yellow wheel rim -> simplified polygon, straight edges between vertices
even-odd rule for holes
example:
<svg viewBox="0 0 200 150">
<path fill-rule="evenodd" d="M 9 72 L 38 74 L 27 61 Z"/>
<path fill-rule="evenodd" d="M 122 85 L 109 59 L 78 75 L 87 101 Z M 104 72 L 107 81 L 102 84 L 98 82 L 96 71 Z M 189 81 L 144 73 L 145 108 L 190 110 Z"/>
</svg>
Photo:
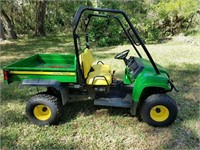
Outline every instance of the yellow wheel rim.
<svg viewBox="0 0 200 150">
<path fill-rule="evenodd" d="M 161 122 L 166 120 L 169 116 L 169 112 L 168 108 L 162 105 L 156 105 L 158 106 L 154 106 L 150 111 L 150 116 L 154 121 Z"/>
<path fill-rule="evenodd" d="M 48 120 L 51 116 L 51 111 L 49 107 L 45 105 L 41 105 L 43 104 L 35 106 L 34 110 L 33 111 L 34 116 L 39 120 L 43 121 Z"/>
</svg>

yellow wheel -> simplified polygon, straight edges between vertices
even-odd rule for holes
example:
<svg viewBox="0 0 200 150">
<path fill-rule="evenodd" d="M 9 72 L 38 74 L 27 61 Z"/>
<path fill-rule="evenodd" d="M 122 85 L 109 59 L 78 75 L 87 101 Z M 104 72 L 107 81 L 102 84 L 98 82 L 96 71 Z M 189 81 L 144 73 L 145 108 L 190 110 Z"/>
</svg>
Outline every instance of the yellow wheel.
<svg viewBox="0 0 200 150">
<path fill-rule="evenodd" d="M 176 104 L 174 100 L 165 94 L 153 94 L 146 99 L 143 104 L 140 112 L 141 112 L 140 116 L 146 123 L 152 126 L 159 127 L 167 126 L 174 122 L 174 121 L 176 118 L 178 112 Z"/>
<path fill-rule="evenodd" d="M 161 122 L 166 120 L 169 116 L 169 112 L 168 108 L 162 105 L 156 105 L 158 106 L 154 106 L 150 111 L 150 116 L 154 121 Z"/>
<path fill-rule="evenodd" d="M 38 105 L 34 108 L 33 112 L 34 116 L 39 120 L 43 121 L 48 120 L 51 116 L 51 111 L 49 107 L 45 105 Z"/>
<path fill-rule="evenodd" d="M 29 102 L 28 101 L 26 108 L 26 112 L 28 119 L 32 122 L 37 125 L 47 125 L 56 124 L 58 121 L 61 115 L 61 106 L 57 97 L 52 95 L 49 95 L 45 93 L 41 93 L 36 95 L 32 97 L 31 98 Z"/>
</svg>

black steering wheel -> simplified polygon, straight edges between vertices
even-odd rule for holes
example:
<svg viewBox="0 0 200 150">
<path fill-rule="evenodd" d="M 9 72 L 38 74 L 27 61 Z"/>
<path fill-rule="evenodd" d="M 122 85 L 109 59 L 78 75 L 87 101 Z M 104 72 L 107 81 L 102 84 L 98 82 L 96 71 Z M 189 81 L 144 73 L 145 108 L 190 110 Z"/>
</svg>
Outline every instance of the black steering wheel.
<svg viewBox="0 0 200 150">
<path fill-rule="evenodd" d="M 118 54 L 113 58 L 117 59 L 125 59 L 130 51 L 129 49 L 127 50 L 126 50 Z"/>
</svg>

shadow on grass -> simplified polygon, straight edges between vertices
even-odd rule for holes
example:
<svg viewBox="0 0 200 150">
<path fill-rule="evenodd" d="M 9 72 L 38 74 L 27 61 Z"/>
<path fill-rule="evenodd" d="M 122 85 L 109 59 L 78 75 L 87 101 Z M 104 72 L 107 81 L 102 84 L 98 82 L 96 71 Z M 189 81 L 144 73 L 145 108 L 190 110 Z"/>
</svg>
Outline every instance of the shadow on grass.
<svg viewBox="0 0 200 150">
<path fill-rule="evenodd" d="M 1 112 L 1 117 L 3 118 L 0 122 L 1 126 L 4 127 L 8 126 L 12 124 L 21 123 L 29 123 L 28 119 L 23 112 L 22 114 L 21 111 L 17 111 L 13 109 L 14 110 L 7 110 L 2 113 Z"/>
<path fill-rule="evenodd" d="M 39 53 L 74 53 L 74 48 L 72 36 L 68 35 L 55 35 L 57 36 L 52 36 L 42 37 L 27 39 L 19 39 L 10 44 L 2 44 L 1 47 L 1 56 L 10 56 L 13 58 L 5 59 L 6 60 L 2 59 L 1 61 L 2 65 L 3 66 L 9 63 L 10 62 L 15 62 L 21 58 L 24 58 L 31 55 Z"/>
<path fill-rule="evenodd" d="M 169 41 L 173 39 L 170 37 L 165 37 L 163 38 L 162 38 L 158 40 L 158 44 L 161 44 L 169 42 Z"/>
<path fill-rule="evenodd" d="M 179 113 L 176 121 L 171 126 L 167 127 L 172 135 L 170 137 L 167 142 L 166 140 L 164 145 L 160 145 L 157 149 L 163 148 L 164 149 L 191 149 L 198 148 L 199 140 L 197 133 L 197 127 L 195 127 L 199 118 L 199 99 L 198 101 L 199 95 L 199 85 L 198 81 L 199 71 L 200 66 L 197 64 L 182 64 L 181 66 L 177 65 L 172 65 L 167 68 L 171 77 L 175 82 L 180 91 L 179 93 L 172 92 L 168 94 L 175 99 L 177 103 L 179 109 Z M 69 103 L 65 106 L 63 110 L 63 116 L 60 124 L 64 124 L 69 122 L 81 116 L 86 116 L 95 115 L 95 117 L 100 117 L 106 114 L 105 112 L 100 110 L 107 109 L 108 113 L 105 115 L 112 116 L 129 116 L 129 109 L 118 108 L 100 107 L 96 107 L 93 105 L 93 101 L 82 101 L 84 102 Z M 7 118 L 7 122 L 11 121 L 13 122 L 28 122 L 25 120 L 25 116 L 22 116 L 17 119 L 12 119 L 13 117 L 17 117 L 21 115 L 17 111 L 13 110 L 5 114 Z M 15 87 L 12 88 L 6 87 L 7 92 L 9 91 L 11 95 L 15 93 Z M 44 148 L 48 147 L 53 143 L 47 143 L 43 142 L 45 143 L 40 143 L 40 147 Z M 156 128 L 146 133 L 149 134 L 158 134 Z M 68 147 L 65 145 L 58 145 L 57 146 L 55 142 L 53 147 L 59 149 L 63 147 Z M 28 95 L 23 92 L 13 96 L 15 97 L 22 98 L 23 94 Z M 7 102 L 6 98 L 9 98 L 9 96 L 5 96 L 3 102 Z M 165 128 L 161 128 L 160 131 L 166 130 Z M 69 148 L 74 146 L 70 144 Z M 4 138 L 9 139 L 9 136 Z M 11 136 L 11 140 L 13 140 Z"/>
<path fill-rule="evenodd" d="M 6 48 L 9 48 L 9 52 L 27 52 L 29 53 L 34 50 L 41 49 L 46 49 L 54 47 L 63 47 L 62 44 L 65 44 L 73 41 L 73 39 L 69 39 L 68 36 L 64 36 L 65 35 L 61 36 L 53 36 L 41 37 L 29 39 L 20 39 L 15 41 L 15 43 L 11 44 L 0 45 L 2 46 L 2 53 L 7 52 Z"/>
<path fill-rule="evenodd" d="M 165 141 L 165 145 L 162 145 L 163 149 L 171 149 L 175 148 L 182 149 L 192 149 L 198 147 L 199 139 L 195 129 L 190 126 L 196 126 L 191 123 L 188 123 L 193 121 L 195 124 L 199 117 L 199 103 L 198 98 L 199 94 L 197 92 L 198 88 L 196 84 L 197 82 L 197 78 L 199 74 L 198 68 L 200 67 L 196 64 L 183 64 L 181 67 L 177 65 L 173 65 L 168 67 L 167 69 L 169 73 L 174 80 L 177 87 L 179 88 L 180 92 L 176 93 L 176 92 L 169 93 L 170 96 L 176 100 L 178 106 L 179 112 L 178 116 L 175 122 L 171 126 L 167 127 L 171 132 L 171 138 Z M 97 117 L 105 115 L 112 116 L 129 116 L 129 109 L 125 109 L 121 108 L 93 106 L 93 101 L 88 101 L 82 102 L 71 103 L 64 107 L 64 111 L 62 120 L 62 124 L 70 121 L 74 119 L 80 115 L 85 116 L 89 116 L 94 114 L 96 118 Z M 165 130 L 165 128 L 161 128 L 160 130 Z M 157 132 L 155 128 L 155 133 Z"/>
<path fill-rule="evenodd" d="M 38 140 L 33 140 L 34 144 L 30 143 L 32 144 L 21 146 L 23 145 L 18 145 L 16 144 L 18 139 L 18 134 L 20 133 L 11 133 L 9 134 L 0 136 L 2 137 L 0 138 L 4 140 L 0 142 L 4 143 L 3 144 L 2 146 L 1 144 L 1 148 L 2 150 L 7 149 L 50 149 L 50 150 L 54 149 L 56 150 L 65 149 L 69 150 L 74 149 L 80 149 L 80 145 L 79 145 L 75 143 L 70 142 L 72 141 L 68 141 L 68 143 L 62 144 L 61 143 L 57 144 L 57 140 L 61 140 L 60 139 L 54 140 L 56 139 L 51 140 L 47 140 L 44 142 L 35 142 Z M 85 148 L 87 148 L 86 145 Z"/>
<path fill-rule="evenodd" d="M 197 131 L 197 120 L 199 119 L 199 99 L 198 101 L 199 94 L 198 92 L 199 88 L 197 84 L 197 79 L 199 75 L 199 71 L 200 65 L 198 64 L 183 64 L 180 66 L 176 65 L 172 65 L 168 67 L 168 69 L 169 73 L 175 82 L 176 85 L 180 91 L 179 93 L 172 92 L 170 96 L 174 98 L 176 100 L 179 110 L 178 116 L 176 121 L 175 122 L 172 126 L 170 126 L 172 136 L 171 137 L 166 143 L 163 147 L 165 149 L 192 149 L 197 148 L 198 150 L 199 144 L 199 139 L 196 131 Z M 196 130 L 194 130 L 195 126 Z"/>
<path fill-rule="evenodd" d="M 96 117 L 100 117 L 104 115 L 113 116 L 130 116 L 129 114 L 130 110 L 128 109 L 112 107 L 98 106 L 94 106 L 94 102 L 93 100 L 91 101 L 83 101 L 71 103 L 69 103 L 63 107 L 63 116 L 62 116 L 60 124 L 64 124 L 70 121 L 75 119 L 80 116 L 86 116 L 95 115 Z"/>
</svg>

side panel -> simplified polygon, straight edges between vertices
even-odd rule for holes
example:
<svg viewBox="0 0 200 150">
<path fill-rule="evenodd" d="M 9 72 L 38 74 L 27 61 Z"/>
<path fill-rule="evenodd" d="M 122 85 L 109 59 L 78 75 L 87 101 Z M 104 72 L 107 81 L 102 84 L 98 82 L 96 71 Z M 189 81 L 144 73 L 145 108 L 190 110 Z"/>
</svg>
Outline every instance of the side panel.
<svg viewBox="0 0 200 150">
<path fill-rule="evenodd" d="M 133 91 L 132 98 L 134 102 L 138 102 L 140 99 L 141 95 L 143 91 L 146 87 L 155 87 L 162 88 L 166 90 L 170 90 L 171 88 L 171 86 L 168 81 L 169 80 L 166 74 L 161 74 L 151 73 L 143 71 L 136 79 L 134 85 Z"/>
<path fill-rule="evenodd" d="M 123 77 L 123 80 L 124 84 L 132 84 L 134 81 L 133 75 L 130 73 L 129 72 L 128 67 L 125 68 L 125 73 Z"/>
<path fill-rule="evenodd" d="M 55 80 L 61 82 L 76 83 L 77 81 L 76 73 L 74 72 L 54 72 L 56 73 L 50 72 L 46 72 L 46 75 L 45 72 L 37 72 L 37 75 L 36 72 L 32 72 L 28 73 L 29 72 L 22 73 L 16 72 L 12 73 L 11 71 L 9 79 L 11 81 L 23 81 L 25 79 L 36 79 L 51 80 Z"/>
</svg>

